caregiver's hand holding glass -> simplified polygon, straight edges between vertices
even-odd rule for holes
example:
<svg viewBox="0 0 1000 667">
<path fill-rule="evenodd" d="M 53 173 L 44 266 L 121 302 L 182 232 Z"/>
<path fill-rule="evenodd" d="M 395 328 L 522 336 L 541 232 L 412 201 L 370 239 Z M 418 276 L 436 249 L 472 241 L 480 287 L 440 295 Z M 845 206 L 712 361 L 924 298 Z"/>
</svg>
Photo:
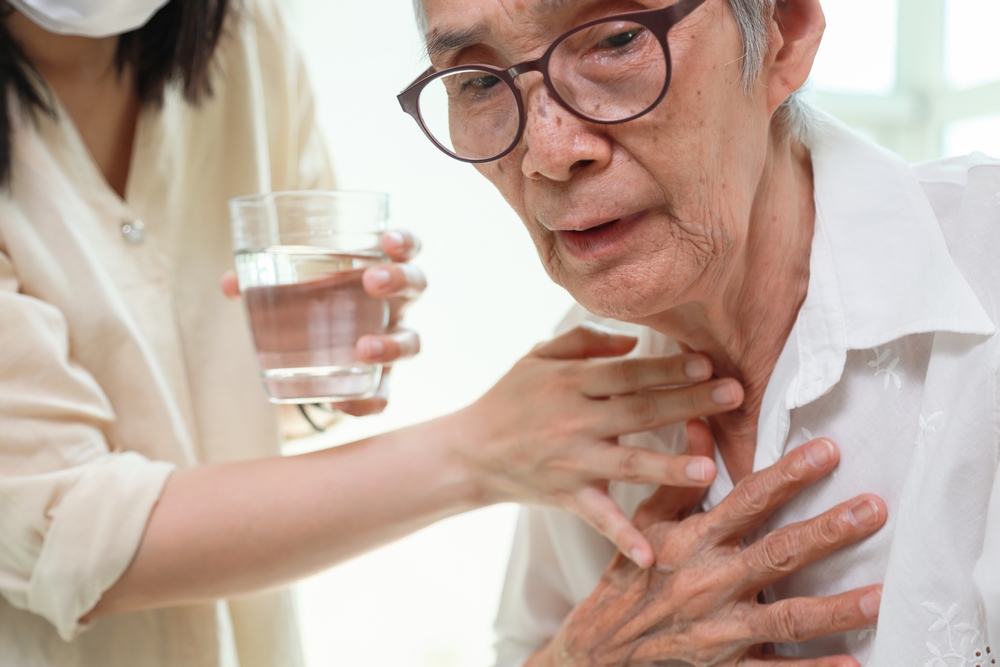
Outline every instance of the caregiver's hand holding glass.
<svg viewBox="0 0 1000 667">
<path fill-rule="evenodd" d="M 243 196 L 229 202 L 237 270 L 222 277 L 222 291 L 231 298 L 239 297 L 241 288 L 260 366 L 263 386 L 270 402 L 289 404 L 331 403 L 341 411 L 357 416 L 380 412 L 387 403 L 387 379 L 392 363 L 419 353 L 419 335 L 398 325 L 405 311 L 424 291 L 427 281 L 419 268 L 406 262 L 419 252 L 420 242 L 409 232 L 385 230 L 389 215 L 389 195 L 375 192 L 301 191 Z"/>
</svg>

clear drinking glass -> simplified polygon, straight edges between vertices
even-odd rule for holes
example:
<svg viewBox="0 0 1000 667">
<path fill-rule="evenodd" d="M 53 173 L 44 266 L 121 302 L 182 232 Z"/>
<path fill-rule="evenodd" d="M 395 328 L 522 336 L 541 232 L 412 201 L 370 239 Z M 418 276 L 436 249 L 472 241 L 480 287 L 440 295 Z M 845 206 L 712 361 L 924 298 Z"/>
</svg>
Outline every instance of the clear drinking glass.
<svg viewBox="0 0 1000 667">
<path fill-rule="evenodd" d="M 385 333 L 389 314 L 387 301 L 369 296 L 362 285 L 362 273 L 371 266 L 390 262 L 380 243 L 388 221 L 388 194 L 372 192 L 306 191 L 255 195 L 231 199 L 229 204 L 237 272 L 261 369 L 262 381 L 271 403 L 335 402 L 370 398 L 378 388 L 383 367 L 362 362 L 354 351 L 360 337 Z"/>
</svg>

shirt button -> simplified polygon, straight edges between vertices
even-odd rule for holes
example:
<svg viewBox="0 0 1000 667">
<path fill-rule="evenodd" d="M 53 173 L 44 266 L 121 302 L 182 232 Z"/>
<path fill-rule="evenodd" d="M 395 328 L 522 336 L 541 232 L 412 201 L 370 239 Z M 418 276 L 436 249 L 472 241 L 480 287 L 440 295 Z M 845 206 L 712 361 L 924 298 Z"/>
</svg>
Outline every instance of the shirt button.
<svg viewBox="0 0 1000 667">
<path fill-rule="evenodd" d="M 146 230 L 144 223 L 139 220 L 133 220 L 122 223 L 121 231 L 126 240 L 132 244 L 141 244 L 145 238 Z"/>
</svg>

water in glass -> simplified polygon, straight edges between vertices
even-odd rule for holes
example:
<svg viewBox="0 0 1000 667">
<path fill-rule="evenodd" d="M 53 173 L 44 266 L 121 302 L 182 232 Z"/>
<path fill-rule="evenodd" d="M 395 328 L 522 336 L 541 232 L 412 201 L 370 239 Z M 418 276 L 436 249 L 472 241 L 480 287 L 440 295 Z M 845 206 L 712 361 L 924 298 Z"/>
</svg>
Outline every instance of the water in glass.
<svg viewBox="0 0 1000 667">
<path fill-rule="evenodd" d="M 284 403 L 355 400 L 373 395 L 380 383 L 381 367 L 362 363 L 356 353 L 356 343 L 361 336 L 385 333 L 388 317 L 388 306 L 385 300 L 370 297 L 362 286 L 362 273 L 370 266 L 387 262 L 385 255 L 377 252 L 335 253 L 321 248 L 297 246 L 279 246 L 256 252 L 241 252 L 236 255 L 236 266 L 266 389 L 273 402 Z"/>
</svg>

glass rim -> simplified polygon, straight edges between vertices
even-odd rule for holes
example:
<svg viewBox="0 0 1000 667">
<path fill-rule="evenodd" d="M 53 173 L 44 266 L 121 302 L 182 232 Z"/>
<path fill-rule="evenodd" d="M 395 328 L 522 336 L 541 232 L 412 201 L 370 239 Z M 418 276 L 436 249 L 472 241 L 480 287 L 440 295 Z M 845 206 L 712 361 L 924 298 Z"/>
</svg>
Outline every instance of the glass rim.
<svg viewBox="0 0 1000 667">
<path fill-rule="evenodd" d="M 362 200 L 367 199 L 378 200 L 388 203 L 391 194 L 383 191 L 369 190 L 328 190 L 316 189 L 314 190 L 283 190 L 271 192 L 249 194 L 230 198 L 228 203 L 232 206 L 248 206 L 275 203 L 281 200 L 307 199 L 311 198 L 333 200 Z"/>
<path fill-rule="evenodd" d="M 354 249 L 370 249 L 379 244 L 382 236 L 389 228 L 391 218 L 389 193 L 377 191 L 349 190 L 285 190 L 240 196 L 229 200 L 229 215 L 233 251 L 237 253 L 287 245 L 333 248 L 341 241 Z"/>
</svg>

